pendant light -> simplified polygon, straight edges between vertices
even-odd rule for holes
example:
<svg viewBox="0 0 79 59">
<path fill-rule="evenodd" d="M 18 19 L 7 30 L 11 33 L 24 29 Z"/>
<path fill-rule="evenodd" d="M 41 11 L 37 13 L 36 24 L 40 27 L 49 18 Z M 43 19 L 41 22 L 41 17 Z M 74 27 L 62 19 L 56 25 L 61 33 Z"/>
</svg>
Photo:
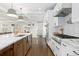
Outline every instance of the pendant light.
<svg viewBox="0 0 79 59">
<path fill-rule="evenodd" d="M 17 17 L 16 11 L 17 10 L 13 9 L 13 4 L 11 4 L 11 8 L 9 10 L 8 8 L 7 14 L 8 16 L 13 17 Z"/>
<path fill-rule="evenodd" d="M 18 17 L 19 20 L 23 20 L 24 18 L 22 12 L 22 8 L 20 8 L 21 13 Z"/>
</svg>

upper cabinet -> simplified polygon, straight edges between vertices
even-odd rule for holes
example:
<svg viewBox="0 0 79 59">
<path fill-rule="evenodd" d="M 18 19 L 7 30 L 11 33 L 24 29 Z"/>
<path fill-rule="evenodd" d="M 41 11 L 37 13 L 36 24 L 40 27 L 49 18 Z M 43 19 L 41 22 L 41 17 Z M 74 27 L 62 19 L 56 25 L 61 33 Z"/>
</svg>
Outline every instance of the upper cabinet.
<svg viewBox="0 0 79 59">
<path fill-rule="evenodd" d="M 0 33 L 6 33 L 13 32 L 13 27 L 10 22 L 1 22 L 0 20 Z"/>
<path fill-rule="evenodd" d="M 60 3 L 56 4 L 56 5 L 53 11 L 53 13 L 54 11 L 53 16 L 58 17 L 64 17 L 70 14 L 72 10 L 71 11 L 72 7 L 72 4 L 70 3 Z"/>
<path fill-rule="evenodd" d="M 79 3 L 72 3 L 72 21 L 73 23 L 78 22 L 79 22 Z"/>
</svg>

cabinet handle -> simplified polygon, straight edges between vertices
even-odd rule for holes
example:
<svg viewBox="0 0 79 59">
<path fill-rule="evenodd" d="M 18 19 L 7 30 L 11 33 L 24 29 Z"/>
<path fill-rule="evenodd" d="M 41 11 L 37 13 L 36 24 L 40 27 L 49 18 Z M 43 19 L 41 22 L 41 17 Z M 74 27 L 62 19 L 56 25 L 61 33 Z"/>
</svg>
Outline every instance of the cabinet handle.
<svg viewBox="0 0 79 59">
<path fill-rule="evenodd" d="M 57 46 L 55 47 L 58 49 L 59 49 Z"/>
<path fill-rule="evenodd" d="M 19 43 L 18 42 L 17 47 L 19 47 Z"/>
<path fill-rule="evenodd" d="M 66 46 L 64 43 L 63 46 Z"/>
<path fill-rule="evenodd" d="M 67 57 L 69 55 L 67 52 Z"/>
<path fill-rule="evenodd" d="M 19 45 L 16 46 L 19 48 Z"/>
<path fill-rule="evenodd" d="M 76 54 L 79 55 L 76 51 L 72 51 Z"/>
</svg>

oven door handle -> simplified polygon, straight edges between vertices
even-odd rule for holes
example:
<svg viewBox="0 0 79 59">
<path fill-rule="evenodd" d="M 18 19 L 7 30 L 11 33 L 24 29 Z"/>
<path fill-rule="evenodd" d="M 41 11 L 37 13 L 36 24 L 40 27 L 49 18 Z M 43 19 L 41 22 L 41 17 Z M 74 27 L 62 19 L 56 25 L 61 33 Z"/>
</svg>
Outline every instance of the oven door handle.
<svg viewBox="0 0 79 59">
<path fill-rule="evenodd" d="M 60 49 L 56 46 L 56 47 L 58 50 Z"/>
<path fill-rule="evenodd" d="M 76 51 L 72 51 L 76 54 L 79 55 Z"/>
</svg>

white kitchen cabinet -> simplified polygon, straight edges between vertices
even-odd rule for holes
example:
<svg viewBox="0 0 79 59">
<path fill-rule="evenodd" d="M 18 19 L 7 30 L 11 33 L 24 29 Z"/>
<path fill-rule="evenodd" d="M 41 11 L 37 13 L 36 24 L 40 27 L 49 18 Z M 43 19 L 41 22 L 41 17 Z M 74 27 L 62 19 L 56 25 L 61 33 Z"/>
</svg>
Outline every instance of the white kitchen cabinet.
<svg viewBox="0 0 79 59">
<path fill-rule="evenodd" d="M 78 22 L 79 22 L 79 3 L 73 3 L 72 6 L 72 21 L 73 23 Z"/>
<path fill-rule="evenodd" d="M 67 44 L 63 42 L 61 44 L 61 51 L 62 55 L 61 53 L 62 56 L 67 56 L 70 51 Z M 68 50 L 69 50 L 69 51 L 68 52 Z"/>
<path fill-rule="evenodd" d="M 57 43 L 57 42 L 52 39 L 51 38 L 51 42 L 50 45 L 51 43 L 50 47 L 53 52 L 55 56 L 60 56 L 61 54 L 61 45 Z"/>
<path fill-rule="evenodd" d="M 71 45 L 68 43 L 70 43 L 69 40 L 63 39 L 62 38 L 61 44 L 59 44 L 53 39 L 55 38 L 51 38 L 48 42 L 48 44 L 50 48 L 56 57 L 57 56 L 79 56 L 79 51 Z M 58 39 L 56 38 L 56 40 L 60 40 Z"/>
<path fill-rule="evenodd" d="M 48 45 L 54 54 L 55 55 L 57 54 L 55 53 L 56 51 L 55 45 L 52 39 L 49 39 L 47 42 Z"/>
<path fill-rule="evenodd" d="M 67 56 L 79 56 L 79 52 L 74 48 L 70 46 L 68 47 Z"/>
<path fill-rule="evenodd" d="M 7 23 L 0 23 L 0 33 L 11 32 L 12 32 L 12 28 L 11 24 Z"/>
<path fill-rule="evenodd" d="M 69 40 L 66 40 L 67 42 L 64 41 L 64 42 L 61 43 L 62 49 L 61 51 L 62 51 L 62 56 L 79 56 L 79 51 L 76 48 L 73 47 L 73 45 L 70 44 L 72 42 L 69 42 Z M 65 39 L 64 39 L 65 40 Z"/>
<path fill-rule="evenodd" d="M 53 48 L 54 44 L 52 47 L 53 42 L 52 44 L 51 39 L 50 39 L 46 41 L 48 42 L 47 43 L 51 50 L 53 51 Z"/>
<path fill-rule="evenodd" d="M 76 48 L 70 44 L 70 42 L 71 44 L 70 39 L 62 39 L 55 37 L 52 38 L 48 40 L 48 44 L 55 56 L 79 56 L 79 52 L 78 48 Z M 61 44 L 57 43 L 58 40 L 61 41 Z M 55 41 L 56 38 L 57 41 Z"/>
</svg>

